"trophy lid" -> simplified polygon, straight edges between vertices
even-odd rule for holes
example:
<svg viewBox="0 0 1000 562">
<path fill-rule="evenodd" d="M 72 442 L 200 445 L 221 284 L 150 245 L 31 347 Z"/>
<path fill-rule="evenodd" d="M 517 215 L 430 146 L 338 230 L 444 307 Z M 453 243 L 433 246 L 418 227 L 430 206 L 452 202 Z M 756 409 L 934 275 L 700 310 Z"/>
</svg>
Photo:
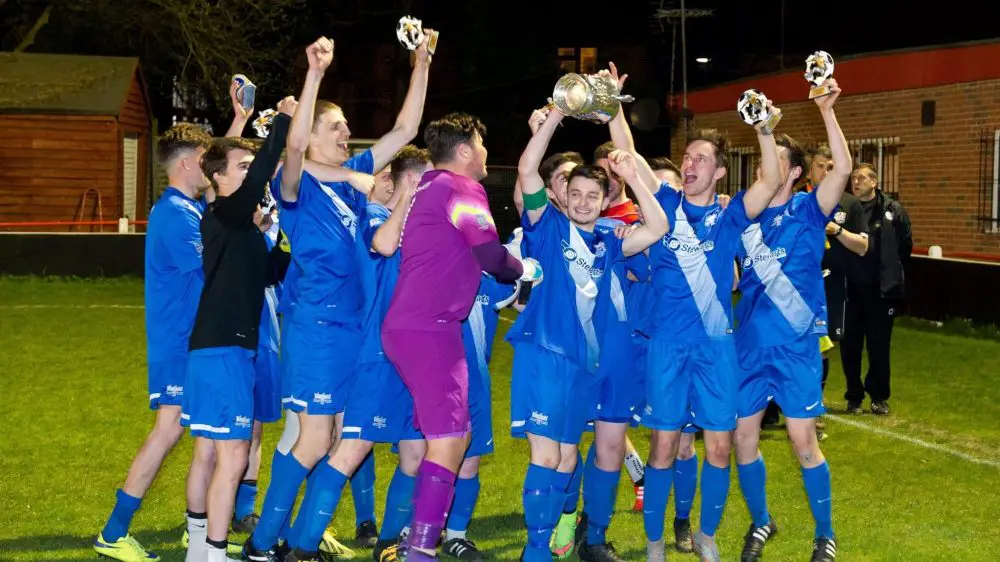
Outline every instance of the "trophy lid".
<svg viewBox="0 0 1000 562">
<path fill-rule="evenodd" d="M 585 78 L 578 74 L 574 73 L 568 73 L 558 80 L 553 93 L 553 101 L 557 107 L 562 113 L 572 115 L 581 111 L 586 105 L 590 97 L 591 88 Z"/>
</svg>

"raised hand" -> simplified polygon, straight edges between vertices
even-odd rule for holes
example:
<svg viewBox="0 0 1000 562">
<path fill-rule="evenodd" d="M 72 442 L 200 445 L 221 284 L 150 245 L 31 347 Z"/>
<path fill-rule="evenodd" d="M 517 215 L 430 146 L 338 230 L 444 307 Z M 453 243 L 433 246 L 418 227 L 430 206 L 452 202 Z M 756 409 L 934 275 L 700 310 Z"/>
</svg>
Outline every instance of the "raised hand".
<svg viewBox="0 0 1000 562">
<path fill-rule="evenodd" d="M 307 47 L 306 50 L 310 71 L 324 72 L 333 61 L 334 45 L 333 41 L 325 37 L 321 37 L 316 41 Z"/>
<path fill-rule="evenodd" d="M 621 93 L 624 84 L 628 77 L 628 74 L 624 74 L 619 77 L 618 71 L 615 64 L 613 62 L 609 62 L 609 73 L 611 77 L 617 84 L 618 92 Z"/>
<path fill-rule="evenodd" d="M 277 106 L 277 110 L 279 113 L 283 113 L 289 116 L 289 117 L 293 117 L 296 110 L 298 106 L 298 103 L 294 97 L 295 96 L 288 96 L 278 102 Z"/>
<path fill-rule="evenodd" d="M 434 30 L 426 27 L 423 31 L 424 33 L 424 38 L 415 51 L 415 55 L 417 63 L 424 64 L 430 64 L 432 56 L 428 48 L 431 37 Z"/>
<path fill-rule="evenodd" d="M 243 107 L 237 96 L 239 86 L 236 81 L 231 81 L 229 91 L 230 96 L 235 116 L 240 117 L 247 120 L 254 110 L 253 107 L 248 109 Z"/>
<path fill-rule="evenodd" d="M 637 170 L 637 164 L 634 155 L 628 152 L 620 150 L 613 150 L 608 157 L 608 161 L 612 172 L 630 182 L 636 178 Z"/>
<path fill-rule="evenodd" d="M 831 93 L 827 95 L 815 98 L 816 105 L 823 111 L 832 109 L 841 92 L 841 91 L 835 79 L 831 78 L 824 82 L 824 85 L 829 86 Z"/>
</svg>

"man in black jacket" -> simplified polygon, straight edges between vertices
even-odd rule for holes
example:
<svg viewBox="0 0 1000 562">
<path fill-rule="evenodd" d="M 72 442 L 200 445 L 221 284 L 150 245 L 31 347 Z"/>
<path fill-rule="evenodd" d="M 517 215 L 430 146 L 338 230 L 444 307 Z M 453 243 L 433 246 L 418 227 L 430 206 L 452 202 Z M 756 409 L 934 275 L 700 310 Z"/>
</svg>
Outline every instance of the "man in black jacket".
<svg viewBox="0 0 1000 562">
<path fill-rule="evenodd" d="M 185 386 L 190 389 L 183 398 L 181 421 L 196 439 L 196 454 L 214 454 L 216 465 L 207 494 L 207 514 L 189 514 L 190 541 L 187 561 L 225 562 L 229 523 L 232 517 L 236 491 L 246 467 L 254 417 L 253 390 L 255 375 L 254 364 L 265 287 L 268 282 L 268 249 L 262 233 L 255 221 L 255 215 L 284 149 L 295 102 L 290 96 L 280 103 L 269 136 L 260 149 L 250 140 L 231 137 L 216 139 L 202 157 L 201 166 L 217 196 L 208 206 L 201 220 L 204 284 L 190 341 Z M 192 520 L 205 519 L 205 529 L 192 529 Z M 205 440 L 213 447 L 204 447 Z"/>
<path fill-rule="evenodd" d="M 889 414 L 888 400 L 890 396 L 890 347 L 893 319 L 904 295 L 905 267 L 908 263 L 913 247 L 910 220 L 902 205 L 877 188 L 878 178 L 875 168 L 870 164 L 861 163 L 856 167 L 852 176 L 853 193 L 861 202 L 864 220 L 869 237 L 868 251 L 849 269 L 848 284 L 848 299 L 845 323 L 845 334 L 841 348 L 841 357 L 847 381 L 845 398 L 848 402 L 848 413 L 859 413 L 866 392 L 871 399 L 872 413 L 879 415 Z M 869 367 L 864 383 L 861 377 L 862 351 L 867 342 Z"/>
</svg>

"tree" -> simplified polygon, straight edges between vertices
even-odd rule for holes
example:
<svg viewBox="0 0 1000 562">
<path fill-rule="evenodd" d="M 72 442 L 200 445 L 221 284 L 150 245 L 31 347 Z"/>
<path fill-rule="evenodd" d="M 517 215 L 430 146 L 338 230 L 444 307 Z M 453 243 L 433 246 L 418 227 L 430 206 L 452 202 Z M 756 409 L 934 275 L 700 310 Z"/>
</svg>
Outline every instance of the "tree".
<svg viewBox="0 0 1000 562">
<path fill-rule="evenodd" d="M 159 114 L 166 117 L 176 84 L 185 103 L 198 96 L 208 102 L 210 112 L 224 121 L 229 114 L 228 83 L 234 73 L 246 74 L 258 86 L 263 100 L 278 99 L 293 92 L 286 92 L 290 76 L 301 63 L 297 48 L 291 44 L 297 15 L 306 0 L 87 0 L 0 0 L 0 20 L 8 31 L 0 40 L 4 49 L 114 56 L 139 56 Z"/>
</svg>

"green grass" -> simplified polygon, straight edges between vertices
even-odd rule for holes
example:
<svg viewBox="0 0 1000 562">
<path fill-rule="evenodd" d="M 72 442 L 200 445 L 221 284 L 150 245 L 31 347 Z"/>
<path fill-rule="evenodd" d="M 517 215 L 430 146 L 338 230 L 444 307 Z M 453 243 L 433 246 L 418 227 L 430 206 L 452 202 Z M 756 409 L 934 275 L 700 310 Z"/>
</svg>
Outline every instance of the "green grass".
<svg viewBox="0 0 1000 562">
<path fill-rule="evenodd" d="M 0 278 L 0 395 L 4 398 L 0 443 L 0 560 L 94 560 L 89 545 L 107 516 L 133 456 L 154 419 L 146 404 L 145 349 L 141 282 L 134 280 L 53 280 Z M 886 418 L 843 416 L 844 379 L 835 350 L 827 394 L 829 439 L 822 444 L 833 474 L 835 528 L 838 534 L 840 559 L 854 561 L 992 560 L 1000 545 L 995 523 L 1000 488 L 1000 349 L 991 338 L 969 338 L 902 320 L 893 335 L 893 415 Z M 520 493 L 527 457 L 526 445 L 507 436 L 511 349 L 498 340 L 493 364 L 496 453 L 484 460 L 482 494 L 469 535 L 494 559 L 516 560 L 524 540 Z M 770 508 L 782 531 L 766 550 L 768 560 L 808 560 L 813 530 L 798 467 L 783 432 L 768 431 L 761 443 L 767 463 Z M 168 561 L 184 560 L 180 544 L 184 507 L 184 484 L 192 443 L 186 436 L 163 468 L 133 524 L 134 535 Z M 626 560 L 643 560 L 645 546 L 641 515 L 631 513 L 632 487 L 622 485 L 610 537 Z M 737 558 L 748 519 L 734 470 L 729 501 L 718 536 L 726 560 Z M 994 463 L 979 464 L 838 421 L 845 418 Z M 379 512 L 395 459 L 383 446 L 377 450 Z M 281 425 L 266 428 L 261 486 L 266 487 L 270 459 Z M 346 498 L 334 524 L 342 537 L 353 538 L 353 508 Z M 644 455 L 648 448 L 647 432 L 637 429 L 629 433 Z"/>
</svg>

